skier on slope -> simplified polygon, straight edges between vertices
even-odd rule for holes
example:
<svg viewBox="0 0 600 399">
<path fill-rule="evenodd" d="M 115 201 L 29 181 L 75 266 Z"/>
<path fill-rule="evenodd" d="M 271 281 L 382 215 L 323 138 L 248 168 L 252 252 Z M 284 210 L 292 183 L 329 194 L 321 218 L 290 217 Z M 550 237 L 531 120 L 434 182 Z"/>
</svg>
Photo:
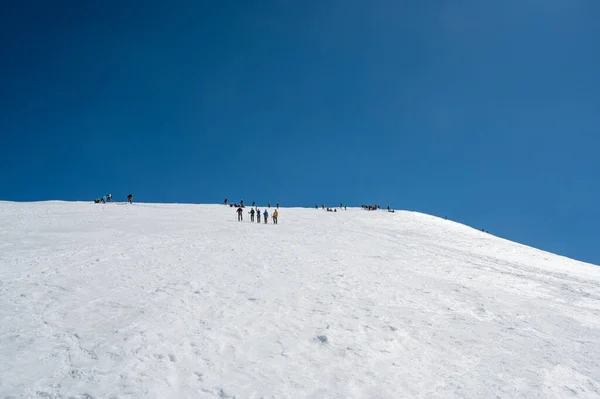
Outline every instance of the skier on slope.
<svg viewBox="0 0 600 399">
<path fill-rule="evenodd" d="M 250 212 L 249 211 L 250 215 L 251 222 L 254 222 L 254 219 L 255 211 L 253 207 Z"/>
<path fill-rule="evenodd" d="M 278 201 L 276 204 L 276 208 L 279 209 L 280 205 Z"/>
<path fill-rule="evenodd" d="M 268 218 L 269 214 L 267 210 L 265 210 L 265 212 L 263 214 L 264 219 L 264 223 L 267 224 L 268 222 Z"/>
<path fill-rule="evenodd" d="M 277 224 L 278 220 L 278 210 L 275 210 L 272 217 L 273 219 L 273 223 L 276 224 Z"/>
<path fill-rule="evenodd" d="M 257 208 L 256 212 L 257 218 L 257 223 L 260 223 L 261 221 L 261 214 L 260 209 Z"/>
<path fill-rule="evenodd" d="M 237 211 L 238 217 L 238 221 L 242 221 L 243 219 L 243 211 L 242 207 L 238 207 Z"/>
<path fill-rule="evenodd" d="M 130 193 L 127 197 L 128 203 L 131 204 L 132 204 L 133 199 L 133 195 L 131 194 Z"/>
</svg>

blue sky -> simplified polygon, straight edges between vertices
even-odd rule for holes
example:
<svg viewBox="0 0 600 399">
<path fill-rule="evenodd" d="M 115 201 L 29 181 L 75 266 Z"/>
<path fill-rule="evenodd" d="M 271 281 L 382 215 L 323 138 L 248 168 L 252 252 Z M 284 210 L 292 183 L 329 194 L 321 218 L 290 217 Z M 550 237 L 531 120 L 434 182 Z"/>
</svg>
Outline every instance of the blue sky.
<svg viewBox="0 0 600 399">
<path fill-rule="evenodd" d="M 125 2 L 41 1 L 4 2 L 0 7 L 0 199 L 20 201 L 59 199 L 90 200 L 109 191 L 119 200 L 132 192 L 140 202 L 221 202 L 224 197 L 299 206 L 375 203 L 448 217 L 504 237 L 600 265 L 600 185 L 600 133 L 600 4 L 597 0 L 417 1 L 230 1 L 226 2 L 134 0 Z"/>
</svg>

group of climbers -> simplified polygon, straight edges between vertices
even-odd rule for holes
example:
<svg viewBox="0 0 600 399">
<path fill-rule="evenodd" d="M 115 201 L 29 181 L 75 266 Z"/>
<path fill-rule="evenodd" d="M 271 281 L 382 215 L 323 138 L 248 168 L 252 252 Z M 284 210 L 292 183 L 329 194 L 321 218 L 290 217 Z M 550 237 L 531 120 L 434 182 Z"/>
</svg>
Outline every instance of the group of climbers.
<svg viewBox="0 0 600 399">
<path fill-rule="evenodd" d="M 97 197 L 94 202 L 97 203 L 103 203 L 111 202 L 112 200 L 112 194 L 108 194 L 102 197 Z"/>
<path fill-rule="evenodd" d="M 380 206 L 378 205 L 362 205 L 362 209 L 367 210 L 379 210 L 380 208 Z"/>
<path fill-rule="evenodd" d="M 254 223 L 255 215 L 256 217 L 257 223 L 261 223 L 261 212 L 259 208 L 253 208 L 248 212 L 250 215 L 250 221 Z M 238 221 L 243 221 L 243 217 L 244 207 L 240 205 L 236 211 L 238 215 Z M 278 217 L 279 213 L 278 209 L 275 209 L 272 215 L 273 224 L 278 224 Z M 268 224 L 269 214 L 268 209 L 265 209 L 264 213 L 262 213 L 264 224 Z M 279 204 L 276 205 L 279 207 Z"/>
<path fill-rule="evenodd" d="M 98 204 L 99 203 L 106 204 L 104 203 L 112 202 L 112 194 L 108 193 L 110 194 L 104 195 L 106 196 L 96 198 L 94 201 L 94 203 Z M 131 194 L 130 193 L 127 197 L 127 202 L 131 204 L 133 200 L 133 195 Z"/>
<path fill-rule="evenodd" d="M 364 204 L 361 206 L 363 210 L 370 210 L 368 211 L 377 210 L 381 210 L 380 205 L 364 205 Z M 327 209 L 323 203 L 321 206 L 322 209 L 327 211 L 330 212 L 337 212 L 337 209 L 327 207 Z M 341 209 L 347 210 L 347 206 L 340 202 L 339 207 Z M 389 205 L 387 208 L 388 212 L 394 212 L 394 210 L 390 209 Z M 318 203 L 316 206 L 315 204 L 315 209 L 319 208 Z"/>
<path fill-rule="evenodd" d="M 232 204 L 230 202 L 229 204 L 228 198 L 224 198 L 224 205 L 228 205 L 231 207 L 239 208 L 237 207 L 245 208 L 244 202 L 243 198 L 238 204 L 237 202 Z M 252 201 L 251 207 L 255 207 L 256 206 L 256 202 L 254 201 Z M 279 209 L 280 205 L 278 201 L 276 204 L 276 208 Z M 268 208 L 271 208 L 271 205 L 270 200 L 267 205 Z"/>
<path fill-rule="evenodd" d="M 327 209 L 323 203 L 321 206 L 323 210 L 325 210 L 329 212 L 337 212 L 337 209 L 327 207 Z M 340 210 L 341 209 L 347 210 L 347 206 L 342 203 L 340 203 L 339 206 Z M 316 204 L 315 207 L 315 209 L 319 209 L 318 204 Z"/>
<path fill-rule="evenodd" d="M 379 205 L 362 205 L 362 209 L 365 210 L 373 211 L 374 210 L 379 210 L 381 209 Z M 387 211 L 391 213 L 394 213 L 395 211 L 393 209 L 392 210 L 388 204 L 387 209 Z"/>
<path fill-rule="evenodd" d="M 269 201 L 266 208 L 263 213 L 256 206 L 255 201 L 252 201 L 252 205 L 251 209 L 248 213 L 250 214 L 250 221 L 254 222 L 256 217 L 257 223 L 261 223 L 261 216 L 264 223 L 268 223 L 269 213 L 268 209 L 272 208 Z M 235 208 L 238 215 L 238 221 L 243 221 L 243 216 L 245 205 L 242 199 L 239 203 L 229 204 L 227 197 L 224 200 L 224 204 Z M 375 210 L 381 210 L 380 205 L 366 205 L 363 204 L 361 209 L 370 211 Z M 276 209 L 271 216 L 273 220 L 273 224 L 277 224 L 278 218 L 278 210 L 280 205 L 278 201 L 276 204 Z M 320 207 L 328 212 L 337 212 L 337 208 L 326 207 L 323 203 Z M 347 206 L 340 202 L 339 207 L 340 210 L 347 210 Z M 388 212 L 395 212 L 388 206 L 387 208 Z M 319 209 L 319 205 L 315 204 L 315 209 Z"/>
<path fill-rule="evenodd" d="M 102 204 L 113 201 L 112 200 L 112 194 L 108 194 L 102 197 L 97 197 L 94 202 L 97 204 L 98 203 L 104 203 Z"/>
</svg>

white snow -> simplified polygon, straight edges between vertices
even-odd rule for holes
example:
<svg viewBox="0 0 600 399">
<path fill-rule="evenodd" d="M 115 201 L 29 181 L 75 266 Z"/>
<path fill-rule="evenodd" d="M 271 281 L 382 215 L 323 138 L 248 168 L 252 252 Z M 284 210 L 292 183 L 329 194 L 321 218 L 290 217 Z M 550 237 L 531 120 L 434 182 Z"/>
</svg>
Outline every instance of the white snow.
<svg viewBox="0 0 600 399">
<path fill-rule="evenodd" d="M 0 397 L 19 398 L 407 398 L 463 398 L 600 397 L 600 268 L 503 240 L 451 221 L 412 212 L 364 211 L 358 208 L 333 213 L 312 209 L 281 209 L 278 226 L 245 222 L 237 223 L 235 209 L 219 205 L 88 204 L 59 202 L 19 203 L 0 202 Z"/>
</svg>

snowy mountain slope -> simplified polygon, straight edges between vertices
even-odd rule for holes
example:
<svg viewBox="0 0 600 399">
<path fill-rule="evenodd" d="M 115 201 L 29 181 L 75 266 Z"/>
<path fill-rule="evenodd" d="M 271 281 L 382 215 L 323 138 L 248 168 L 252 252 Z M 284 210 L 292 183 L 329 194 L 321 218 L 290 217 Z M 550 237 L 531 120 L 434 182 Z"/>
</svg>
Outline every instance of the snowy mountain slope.
<svg viewBox="0 0 600 399">
<path fill-rule="evenodd" d="M 391 398 L 412 397 L 459 398 L 600 397 L 600 268 L 506 241 L 453 222 L 415 213 L 353 210 L 332 213 L 311 209 L 281 209 L 279 226 L 238 223 L 233 208 L 215 205 L 94 204 L 57 202 L 22 204 L 2 202 L 0 210 L 0 397 L 189 398 Z"/>
</svg>

